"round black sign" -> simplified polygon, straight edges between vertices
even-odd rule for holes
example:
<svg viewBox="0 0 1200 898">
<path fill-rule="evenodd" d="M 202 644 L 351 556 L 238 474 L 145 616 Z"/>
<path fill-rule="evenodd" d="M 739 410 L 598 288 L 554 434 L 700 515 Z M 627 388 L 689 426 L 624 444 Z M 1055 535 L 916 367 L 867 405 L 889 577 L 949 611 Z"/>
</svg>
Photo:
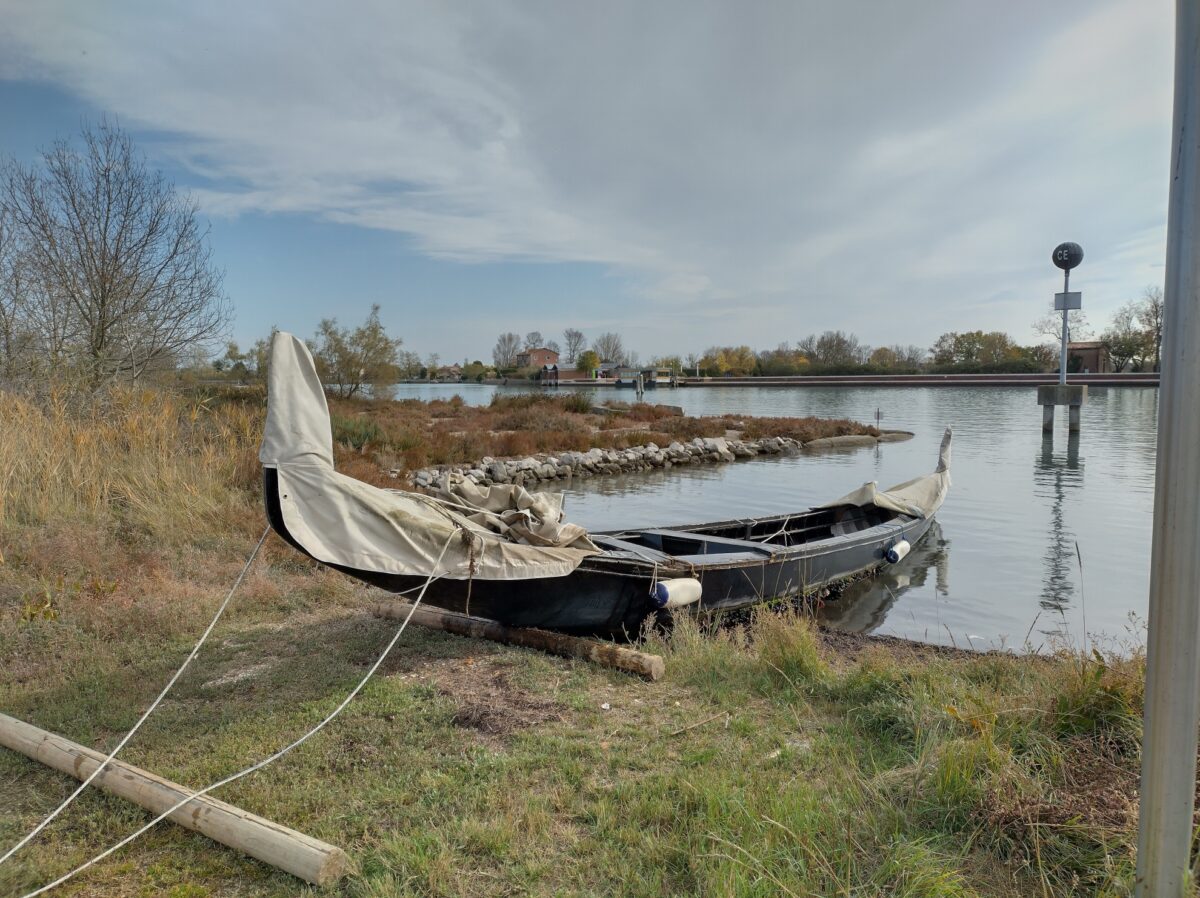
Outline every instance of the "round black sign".
<svg viewBox="0 0 1200 898">
<path fill-rule="evenodd" d="M 1053 264 L 1060 269 L 1069 270 L 1078 266 L 1083 260 L 1083 250 L 1077 243 L 1065 242 L 1058 245 L 1052 253 Z"/>
</svg>

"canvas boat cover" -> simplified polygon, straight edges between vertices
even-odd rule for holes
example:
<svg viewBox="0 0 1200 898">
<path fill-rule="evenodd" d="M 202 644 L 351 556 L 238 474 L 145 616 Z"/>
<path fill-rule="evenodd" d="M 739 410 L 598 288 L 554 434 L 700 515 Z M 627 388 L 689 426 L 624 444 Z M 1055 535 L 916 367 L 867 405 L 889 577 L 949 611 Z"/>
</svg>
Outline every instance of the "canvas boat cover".
<svg viewBox="0 0 1200 898">
<path fill-rule="evenodd" d="M 931 518 L 942 504 L 951 484 L 950 470 L 952 430 L 947 427 L 942 440 L 939 453 L 939 462 L 935 472 L 897 485 L 885 490 L 880 490 L 875 482 L 869 482 L 840 499 L 820 507 L 825 508 L 847 505 L 862 507 L 874 506 L 919 518 Z"/>
<path fill-rule="evenodd" d="M 279 503 L 284 523 L 294 539 L 317 560 L 358 570 L 389 574 L 427 576 L 435 573 L 454 579 L 510 580 L 563 576 L 572 572 L 585 557 L 600 552 L 583 528 L 563 522 L 562 493 L 531 493 L 516 485 L 495 485 L 486 488 L 467 482 L 444 488 L 438 496 L 382 489 L 334 471 L 331 424 L 325 394 L 306 344 L 291 334 L 280 332 L 273 337 L 268 375 L 268 412 L 259 462 L 278 471 Z"/>
</svg>

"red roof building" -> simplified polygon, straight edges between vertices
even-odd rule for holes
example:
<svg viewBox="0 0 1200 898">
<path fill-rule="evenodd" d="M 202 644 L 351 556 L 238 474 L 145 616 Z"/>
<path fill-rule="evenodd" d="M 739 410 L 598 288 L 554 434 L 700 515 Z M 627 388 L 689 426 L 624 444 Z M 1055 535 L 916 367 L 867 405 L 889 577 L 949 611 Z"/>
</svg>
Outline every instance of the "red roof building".
<svg viewBox="0 0 1200 898">
<path fill-rule="evenodd" d="M 543 348 L 532 348 L 524 351 L 517 356 L 518 367 L 539 367 L 557 365 L 559 354 L 551 349 Z"/>
</svg>

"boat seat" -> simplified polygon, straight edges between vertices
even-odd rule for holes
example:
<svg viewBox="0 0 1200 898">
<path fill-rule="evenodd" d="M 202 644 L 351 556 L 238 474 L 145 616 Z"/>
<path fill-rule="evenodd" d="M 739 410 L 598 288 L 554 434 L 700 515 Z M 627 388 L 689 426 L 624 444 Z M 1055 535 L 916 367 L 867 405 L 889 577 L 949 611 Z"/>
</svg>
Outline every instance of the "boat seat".
<svg viewBox="0 0 1200 898">
<path fill-rule="evenodd" d="M 644 532 L 648 535 L 699 542 L 705 544 L 705 551 L 699 554 L 704 555 L 715 554 L 707 547 L 711 547 L 721 553 L 748 553 L 755 557 L 772 556 L 781 551 L 782 547 L 753 541 L 690 532 L 665 529 L 651 529 Z M 673 556 L 675 557 L 686 558 L 690 556 Z"/>
<path fill-rule="evenodd" d="M 590 537 L 595 544 L 602 548 L 617 551 L 629 552 L 646 561 L 664 563 L 670 561 L 672 557 L 662 551 L 610 536 L 592 533 Z"/>
<path fill-rule="evenodd" d="M 683 555 L 671 556 L 673 560 L 691 565 L 698 568 L 703 568 L 707 566 L 734 565 L 744 565 L 751 562 L 766 562 L 769 556 L 764 554 L 747 551 L 737 551 L 733 552 L 725 552 Z"/>
</svg>

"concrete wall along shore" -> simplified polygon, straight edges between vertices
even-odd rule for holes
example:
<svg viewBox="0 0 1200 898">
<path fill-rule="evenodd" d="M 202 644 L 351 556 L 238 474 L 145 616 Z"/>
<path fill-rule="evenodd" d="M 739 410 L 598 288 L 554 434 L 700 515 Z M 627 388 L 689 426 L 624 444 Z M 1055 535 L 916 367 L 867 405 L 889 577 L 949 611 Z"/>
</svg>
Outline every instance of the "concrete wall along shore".
<svg viewBox="0 0 1200 898">
<path fill-rule="evenodd" d="M 442 466 L 418 470 L 408 475 L 412 485 L 421 489 L 432 488 L 448 476 L 452 482 L 464 478 L 480 485 L 503 484 L 527 485 L 553 480 L 628 473 L 684 465 L 723 463 L 760 456 L 876 445 L 880 442 L 894 442 L 911 438 L 911 433 L 900 431 L 885 431 L 878 437 L 867 435 L 851 435 L 822 438 L 803 443 L 797 440 L 781 437 L 744 440 L 717 437 L 697 438 L 687 442 L 676 441 L 663 448 L 653 443 L 622 449 L 594 449 L 534 455 L 517 459 L 499 459 L 485 457 L 475 464 Z"/>
</svg>

